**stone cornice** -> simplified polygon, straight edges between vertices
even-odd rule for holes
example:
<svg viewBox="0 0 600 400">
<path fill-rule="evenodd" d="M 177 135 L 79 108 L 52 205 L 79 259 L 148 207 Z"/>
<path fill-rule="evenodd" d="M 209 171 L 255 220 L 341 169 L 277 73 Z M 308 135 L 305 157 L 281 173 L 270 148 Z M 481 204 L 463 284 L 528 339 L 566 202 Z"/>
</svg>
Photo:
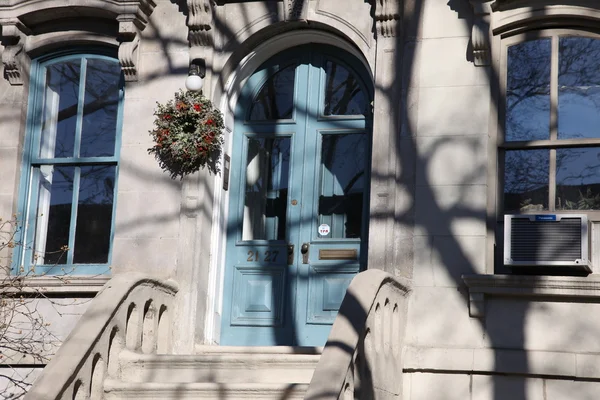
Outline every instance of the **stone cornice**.
<svg viewBox="0 0 600 400">
<path fill-rule="evenodd" d="M 23 83 L 22 75 L 24 63 L 22 58 L 26 56 L 23 51 L 33 27 L 26 25 L 32 20 L 36 20 L 35 16 L 44 16 L 43 20 L 49 20 L 52 16 L 51 10 L 77 10 L 87 16 L 114 20 L 118 21 L 119 26 L 118 39 L 120 43 L 119 50 L 119 60 L 124 70 L 126 81 L 137 81 L 137 50 L 139 45 L 140 33 L 145 27 L 156 5 L 155 0 L 4 0 L 0 5 L 0 25 L 2 29 L 2 42 L 5 47 L 2 56 L 6 77 L 12 85 L 19 85 Z"/>
<path fill-rule="evenodd" d="M 471 317 L 483 317 L 485 313 L 485 297 L 491 296 L 545 297 L 558 299 L 573 298 L 600 300 L 600 276 L 591 275 L 586 277 L 542 276 L 496 275 L 463 275 L 462 278 L 469 291 L 469 312 Z"/>
</svg>

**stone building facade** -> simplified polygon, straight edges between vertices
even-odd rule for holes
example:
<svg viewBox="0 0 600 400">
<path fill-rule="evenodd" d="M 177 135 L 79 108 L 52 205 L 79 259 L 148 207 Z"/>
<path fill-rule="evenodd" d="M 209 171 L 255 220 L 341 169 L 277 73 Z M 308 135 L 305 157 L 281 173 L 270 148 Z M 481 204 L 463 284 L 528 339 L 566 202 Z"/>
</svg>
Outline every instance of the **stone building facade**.
<svg viewBox="0 0 600 400">
<path fill-rule="evenodd" d="M 600 294 L 598 235 L 600 186 L 597 88 L 600 6 L 589 0 L 286 0 L 280 1 L 184 0 L 4 0 L 0 6 L 4 76 L 0 81 L 0 216 L 16 215 L 21 225 L 15 250 L 3 255 L 15 274 L 26 273 L 25 285 L 66 304 L 69 313 L 60 313 L 44 299 L 36 300 L 60 342 L 85 308 L 88 301 L 111 276 L 134 270 L 178 282 L 175 350 L 188 354 L 199 344 L 322 346 L 348 283 L 362 269 L 380 269 L 411 282 L 404 346 L 404 399 L 593 399 L 600 380 L 598 301 Z M 194 59 L 206 66 L 203 93 L 224 114 L 225 130 L 220 174 L 204 171 L 173 181 L 149 154 L 156 102 L 165 103 L 182 87 Z M 504 214 L 581 215 L 587 218 L 588 267 L 554 266 L 549 258 L 532 267 L 505 265 Z M 24 360 L 22 374 L 40 370 Z"/>
</svg>

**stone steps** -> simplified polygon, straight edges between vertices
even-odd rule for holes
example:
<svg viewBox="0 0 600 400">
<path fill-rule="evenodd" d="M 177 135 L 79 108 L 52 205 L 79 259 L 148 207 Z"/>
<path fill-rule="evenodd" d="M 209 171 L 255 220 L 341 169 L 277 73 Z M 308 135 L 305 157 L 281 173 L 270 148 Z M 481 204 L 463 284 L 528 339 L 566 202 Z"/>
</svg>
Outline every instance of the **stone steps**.
<svg viewBox="0 0 600 400">
<path fill-rule="evenodd" d="M 119 354 L 120 368 L 119 379 L 107 379 L 104 384 L 104 399 L 109 400 L 142 399 L 147 400 L 178 399 L 225 399 L 229 400 L 244 399 L 276 399 L 280 400 L 295 399 L 302 399 L 307 388 L 320 357 L 321 348 L 307 348 L 276 346 L 266 347 L 197 346 L 193 355 L 163 355 L 141 354 L 125 350 Z"/>
<path fill-rule="evenodd" d="M 282 400 L 303 399 L 309 384 L 277 384 L 255 383 L 218 383 L 214 382 L 190 383 L 174 383 L 140 382 L 136 383 L 108 380 L 104 383 L 104 400 L 127 400 L 131 399 L 160 400 L 205 399 L 225 400 L 259 399 L 266 400 Z"/>
<path fill-rule="evenodd" d="M 260 352 L 254 349 L 240 348 L 221 351 L 210 349 L 199 354 L 189 355 L 144 355 L 128 352 L 123 352 L 120 357 L 121 365 L 121 379 L 130 382 L 187 382 L 266 383 L 309 383 L 321 354 L 308 354 L 304 352 L 299 352 L 295 354 L 287 352 Z"/>
</svg>

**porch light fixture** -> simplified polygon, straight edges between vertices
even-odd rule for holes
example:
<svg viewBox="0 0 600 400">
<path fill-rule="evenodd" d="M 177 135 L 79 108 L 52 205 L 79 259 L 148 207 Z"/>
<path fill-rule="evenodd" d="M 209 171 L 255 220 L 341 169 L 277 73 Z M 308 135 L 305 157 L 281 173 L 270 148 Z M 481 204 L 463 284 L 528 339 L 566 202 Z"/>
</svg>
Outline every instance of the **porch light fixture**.
<svg viewBox="0 0 600 400">
<path fill-rule="evenodd" d="M 204 59 L 196 58 L 198 59 L 193 59 L 190 63 L 188 77 L 186 78 L 185 85 L 188 90 L 193 92 L 200 91 L 203 87 L 203 79 L 206 73 L 206 65 Z"/>
</svg>

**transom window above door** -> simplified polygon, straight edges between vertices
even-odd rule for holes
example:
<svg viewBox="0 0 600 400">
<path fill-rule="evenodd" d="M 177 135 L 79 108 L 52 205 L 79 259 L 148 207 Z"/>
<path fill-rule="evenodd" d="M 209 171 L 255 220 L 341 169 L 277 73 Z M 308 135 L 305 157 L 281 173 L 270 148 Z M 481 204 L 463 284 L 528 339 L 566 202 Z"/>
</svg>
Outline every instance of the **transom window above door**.
<svg viewBox="0 0 600 400">
<path fill-rule="evenodd" d="M 32 67 L 27 134 L 25 145 L 24 166 L 21 187 L 20 214 L 24 220 L 19 263 L 23 270 L 56 274 L 69 273 L 86 274 L 109 273 L 118 165 L 118 156 L 122 114 L 123 80 L 121 69 L 116 58 L 99 54 L 72 54 L 37 61 Z"/>
</svg>

